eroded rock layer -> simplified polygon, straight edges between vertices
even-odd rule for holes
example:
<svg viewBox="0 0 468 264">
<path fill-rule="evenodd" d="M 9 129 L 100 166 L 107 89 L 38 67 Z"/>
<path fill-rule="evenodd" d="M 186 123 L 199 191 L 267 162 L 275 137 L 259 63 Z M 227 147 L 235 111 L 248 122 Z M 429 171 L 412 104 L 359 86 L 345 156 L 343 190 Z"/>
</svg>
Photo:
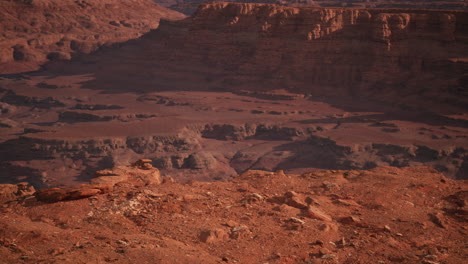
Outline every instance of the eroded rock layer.
<svg viewBox="0 0 468 264">
<path fill-rule="evenodd" d="M 466 10 L 468 5 L 464 0 L 439 1 L 435 0 L 431 1 L 417 0 L 377 0 L 373 1 L 359 0 L 348 0 L 344 1 L 330 0 L 243 0 L 241 1 L 225 1 L 228 2 L 259 3 L 265 3 L 276 4 L 295 7 L 340 7 L 375 8 L 404 8 L 423 9 Z M 191 16 L 196 10 L 199 4 L 205 2 L 211 2 L 213 1 L 195 0 L 155 0 L 158 4 L 178 11 Z"/>
<path fill-rule="evenodd" d="M 272 5 L 252 4 L 211 3 L 202 5 L 194 15 L 190 23 L 185 49 L 195 53 L 209 63 L 220 65 L 235 72 L 239 78 L 224 80 L 228 83 L 232 80 L 234 90 L 241 84 L 253 89 L 262 89 L 267 90 L 273 87 L 280 87 L 317 95 L 343 95 L 372 96 L 382 99 L 391 97 L 396 98 L 401 102 L 414 100 L 441 101 L 462 105 L 466 103 L 466 83 L 467 61 L 468 12 L 388 9 L 290 8 Z"/>
<path fill-rule="evenodd" d="M 0 74 L 28 71 L 36 69 L 47 60 L 69 60 L 73 54 L 88 53 L 94 51 L 101 46 L 136 38 L 148 31 L 157 27 L 160 18 L 171 19 L 179 19 L 185 17 L 181 14 L 158 6 L 150 0 L 133 1 L 129 0 L 95 0 L 91 1 L 43 0 L 16 1 L 1 0 L 0 5 Z"/>
<path fill-rule="evenodd" d="M 59 73 L 80 73 L 91 70 L 102 80 L 96 88 L 118 90 L 127 86 L 139 91 L 172 90 L 192 90 L 267 91 L 282 89 L 313 95 L 371 97 L 375 99 L 438 111 L 451 107 L 462 110 L 468 101 L 465 87 L 467 83 L 467 37 L 468 12 L 400 9 L 318 8 L 296 8 L 265 4 L 215 3 L 201 4 L 196 13 L 189 19 L 177 22 L 163 22 L 160 28 L 148 34 L 142 39 L 127 45 L 122 49 L 109 50 L 93 58 L 83 59 L 85 64 L 66 69 L 59 65 Z"/>
<path fill-rule="evenodd" d="M 96 170 L 117 165 L 127 165 L 130 160 L 147 157 L 166 175 L 171 175 L 182 181 L 224 179 L 251 169 L 300 171 L 314 169 L 365 169 L 381 166 L 432 166 L 452 178 L 466 178 L 468 167 L 466 64 L 466 12 L 398 9 L 299 8 L 260 4 L 209 3 L 201 6 L 193 17 L 180 21 L 162 21 L 161 26 L 140 38 L 69 61 L 57 61 L 46 64 L 44 71 L 0 79 L 1 140 L 0 145 L 0 167 L 4 172 L 0 180 L 5 183 L 29 181 L 39 188 L 61 185 L 73 185 L 87 181 Z"/>
</svg>

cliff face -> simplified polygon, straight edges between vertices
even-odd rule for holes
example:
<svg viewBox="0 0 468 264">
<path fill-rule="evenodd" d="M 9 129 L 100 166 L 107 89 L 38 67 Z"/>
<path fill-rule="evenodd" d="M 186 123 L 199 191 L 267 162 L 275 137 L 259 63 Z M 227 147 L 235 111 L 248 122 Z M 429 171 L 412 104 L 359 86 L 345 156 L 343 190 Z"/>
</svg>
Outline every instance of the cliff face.
<svg viewBox="0 0 468 264">
<path fill-rule="evenodd" d="M 213 49 L 207 59 L 215 62 L 224 55 L 218 54 L 229 50 L 248 51 L 242 62 L 235 59 L 233 65 L 239 74 L 267 76 L 268 81 L 273 81 L 278 84 L 287 85 L 291 88 L 313 93 L 330 94 L 344 93 L 358 95 L 376 93 L 380 96 L 384 93 L 419 93 L 423 95 L 431 95 L 452 86 L 457 86 L 460 78 L 466 69 L 466 63 L 460 62 L 466 54 L 467 26 L 467 12 L 456 12 L 397 10 L 299 8 L 290 8 L 271 5 L 214 3 L 200 6 L 193 18 L 192 30 L 206 34 L 209 30 L 217 35 L 216 40 L 226 44 L 230 47 Z M 194 38 L 198 46 L 205 47 L 210 46 L 211 38 Z M 324 87 L 335 87 L 329 91 Z"/>
<path fill-rule="evenodd" d="M 329 8 L 291 8 L 272 5 L 252 4 L 214 3 L 207 3 L 199 7 L 193 18 L 196 30 L 217 27 L 225 28 L 231 31 L 256 31 L 265 36 L 272 36 L 284 38 L 294 37 L 304 40 L 333 39 L 332 33 L 340 34 L 338 39 L 347 39 L 370 40 L 390 44 L 394 42 L 410 39 L 426 39 L 444 41 L 454 41 L 457 37 L 466 39 L 466 30 L 463 26 L 468 24 L 466 12 L 457 12 L 417 10 Z"/>
<path fill-rule="evenodd" d="M 0 5 L 0 74 L 35 70 L 47 60 L 68 59 L 75 53 L 89 53 L 104 45 L 136 38 L 142 34 L 158 26 L 159 18 L 172 19 L 179 19 L 185 17 L 180 13 L 157 6 L 150 0 L 136 1 L 132 0 L 66 1 L 62 0 L 56 1 L 45 0 L 11 1 L 1 0 Z"/>
<path fill-rule="evenodd" d="M 0 79 L 0 108 L 3 119 L 0 123 L 0 169 L 6 172 L 3 182 L 20 182 L 27 179 L 38 187 L 63 184 L 72 185 L 87 179 L 90 171 L 144 157 L 154 159 L 154 166 L 179 179 L 223 179 L 249 169 L 288 170 L 307 168 L 346 169 L 363 169 L 386 165 L 401 167 L 421 165 L 434 167 L 453 178 L 465 178 L 468 164 L 466 107 L 467 103 L 467 12 L 390 9 L 294 8 L 262 4 L 209 3 L 202 5 L 193 17 L 179 21 L 163 20 L 158 28 L 135 40 L 103 49 L 68 62 L 50 62 L 41 73 L 24 74 L 24 79 L 11 77 Z"/>
<path fill-rule="evenodd" d="M 301 7 L 347 7 L 370 8 L 403 8 L 426 9 L 439 9 L 462 10 L 466 10 L 468 5 L 464 0 L 443 1 L 403 0 L 375 0 L 371 1 L 363 0 L 349 0 L 345 1 L 333 0 L 259 0 L 238 0 L 236 1 L 226 1 L 229 2 L 258 3 L 263 3 L 278 4 L 286 6 Z M 209 2 L 213 1 L 193 0 L 155 0 L 155 2 L 165 7 L 168 7 L 188 15 L 192 15 L 196 10 L 200 3 Z"/>
<path fill-rule="evenodd" d="M 284 88 L 316 95 L 343 95 L 378 96 L 382 99 L 405 96 L 409 102 L 417 98 L 431 101 L 436 100 L 462 105 L 466 102 L 466 94 L 462 88 L 466 80 L 467 65 L 466 61 L 468 13 L 463 11 L 444 11 L 385 9 L 307 8 L 295 8 L 263 4 L 207 3 L 200 6 L 192 18 L 188 31 L 184 31 L 182 51 L 179 46 L 171 59 L 175 60 L 198 59 L 209 65 L 218 65 L 237 76 L 223 80 L 227 86 L 248 86 L 252 89 L 261 90 Z M 171 25 L 164 25 L 166 32 L 171 31 Z"/>
</svg>

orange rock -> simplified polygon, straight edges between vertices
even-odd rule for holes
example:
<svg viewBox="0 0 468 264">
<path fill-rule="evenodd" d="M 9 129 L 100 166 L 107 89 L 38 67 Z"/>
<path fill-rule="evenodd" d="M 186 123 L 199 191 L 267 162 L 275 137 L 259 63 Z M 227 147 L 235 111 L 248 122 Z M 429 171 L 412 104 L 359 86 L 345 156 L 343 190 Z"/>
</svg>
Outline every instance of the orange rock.
<svg viewBox="0 0 468 264">
<path fill-rule="evenodd" d="M 208 230 L 201 232 L 200 236 L 200 240 L 205 243 L 215 243 L 224 241 L 228 239 L 229 237 L 228 233 L 224 230 L 219 228 L 215 228 L 217 229 Z"/>
<path fill-rule="evenodd" d="M 310 218 L 328 222 L 332 222 L 332 218 L 328 215 L 319 209 L 315 207 L 310 206 L 306 209 L 305 214 L 305 216 Z"/>
<path fill-rule="evenodd" d="M 23 183 L 13 184 L 0 184 L 0 204 L 1 204 L 8 201 L 16 200 L 17 198 L 25 196 L 34 194 L 35 190 L 33 186 L 31 186 L 27 183 L 21 182 Z"/>
</svg>

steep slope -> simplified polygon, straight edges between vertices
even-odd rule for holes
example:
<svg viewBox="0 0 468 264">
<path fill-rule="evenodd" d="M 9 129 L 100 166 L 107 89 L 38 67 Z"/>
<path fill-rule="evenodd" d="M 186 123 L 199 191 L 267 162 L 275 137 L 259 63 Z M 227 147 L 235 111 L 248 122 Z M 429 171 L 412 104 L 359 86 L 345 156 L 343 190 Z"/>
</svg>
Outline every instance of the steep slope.
<svg viewBox="0 0 468 264">
<path fill-rule="evenodd" d="M 83 65 L 76 64 L 65 69 L 59 64 L 57 73 L 74 73 L 94 71 L 97 77 L 96 88 L 117 90 L 126 87 L 146 91 L 183 89 L 188 90 L 268 91 L 282 89 L 317 96 L 353 96 L 371 98 L 437 111 L 452 107 L 459 112 L 468 104 L 466 85 L 468 68 L 467 63 L 468 11 L 444 11 L 389 9 L 303 8 L 295 8 L 263 4 L 208 3 L 202 5 L 190 19 L 178 22 L 164 22 L 160 29 L 148 34 L 139 42 L 130 43 L 121 50 L 112 50 L 84 60 Z M 122 52 L 132 54 L 128 58 Z"/>
<path fill-rule="evenodd" d="M 116 168 L 99 172 L 101 182 L 118 182 L 110 190 L 98 191 L 91 185 L 84 185 L 71 190 L 67 188 L 48 189 L 36 192 L 24 188 L 0 204 L 0 255 L 5 263 L 245 263 L 391 263 L 458 264 L 465 263 L 466 253 L 467 193 L 466 182 L 451 180 L 429 168 L 399 168 L 384 167 L 366 171 L 318 171 L 301 174 L 285 174 L 281 172 L 250 171 L 228 182 L 193 182 L 189 184 L 175 183 L 169 178 L 146 185 L 134 179 L 157 170 L 144 165 L 146 160 L 134 166 Z M 10 186 L 0 185 L 0 194 L 4 193 Z"/>
<path fill-rule="evenodd" d="M 465 107 L 467 102 L 466 84 L 467 62 L 468 12 L 383 9 L 352 9 L 288 8 L 270 5 L 214 3 L 201 6 L 195 14 L 190 30 L 189 50 L 196 50 L 209 63 L 221 65 L 237 74 L 237 78 L 232 79 L 234 89 L 240 86 L 246 86 L 251 89 L 264 90 L 275 88 L 284 88 L 314 95 L 352 95 L 393 100 L 401 103 L 416 104 L 423 101 L 432 103 L 436 101 Z M 230 79 L 224 81 L 229 83 Z"/>
<path fill-rule="evenodd" d="M 171 19 L 182 19 L 183 15 L 174 11 L 163 8 L 155 4 L 150 0 L 100 0 L 94 1 L 42 0 L 16 1 L 0 0 L 0 73 L 11 73 L 34 70 L 47 60 L 68 59 L 75 53 L 89 53 L 95 50 L 100 46 L 135 38 L 148 31 L 157 27 L 160 18 Z"/>
<path fill-rule="evenodd" d="M 228 2 L 255 3 L 265 3 L 276 4 L 295 7 L 348 7 L 371 8 L 403 8 L 426 9 L 465 10 L 468 8 L 468 4 L 463 0 L 440 1 L 434 0 L 435 1 L 412 0 L 376 0 L 372 1 L 360 0 L 294 0 L 240 0 L 238 1 L 225 1 Z M 214 1 L 200 0 L 155 0 L 155 2 L 161 5 L 178 11 L 191 16 L 196 10 L 199 4 Z"/>
</svg>

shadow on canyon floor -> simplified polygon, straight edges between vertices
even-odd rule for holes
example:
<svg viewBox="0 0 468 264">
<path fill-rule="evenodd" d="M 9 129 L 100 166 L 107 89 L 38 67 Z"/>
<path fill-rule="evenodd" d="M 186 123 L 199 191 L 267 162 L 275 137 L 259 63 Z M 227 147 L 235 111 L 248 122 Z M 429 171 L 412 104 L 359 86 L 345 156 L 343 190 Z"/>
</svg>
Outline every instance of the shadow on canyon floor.
<svg viewBox="0 0 468 264">
<path fill-rule="evenodd" d="M 435 126 L 446 126 L 468 128 L 468 120 L 455 119 L 434 113 L 425 112 L 407 111 L 404 112 L 390 112 L 379 114 L 374 114 L 368 115 L 337 118 L 333 118 L 311 119 L 298 121 L 299 123 L 304 124 L 331 123 L 343 124 L 348 123 L 365 123 L 374 122 L 374 126 L 386 126 L 393 127 L 394 125 L 382 122 L 396 120 L 414 122 Z M 344 110 L 348 110 L 342 105 L 334 105 L 332 102 L 331 105 Z M 366 109 L 368 110 L 379 111 L 379 109 Z"/>
<path fill-rule="evenodd" d="M 30 183 L 32 185 L 36 188 L 45 188 L 46 186 L 40 181 L 41 177 L 40 173 L 38 170 L 27 167 L 17 166 L 19 165 L 14 165 L 4 162 L 0 162 L 0 173 L 1 171 L 0 180 L 0 184 L 9 184 L 21 182 L 21 181 Z M 12 182 L 12 180 L 16 180 L 16 182 Z"/>
</svg>

